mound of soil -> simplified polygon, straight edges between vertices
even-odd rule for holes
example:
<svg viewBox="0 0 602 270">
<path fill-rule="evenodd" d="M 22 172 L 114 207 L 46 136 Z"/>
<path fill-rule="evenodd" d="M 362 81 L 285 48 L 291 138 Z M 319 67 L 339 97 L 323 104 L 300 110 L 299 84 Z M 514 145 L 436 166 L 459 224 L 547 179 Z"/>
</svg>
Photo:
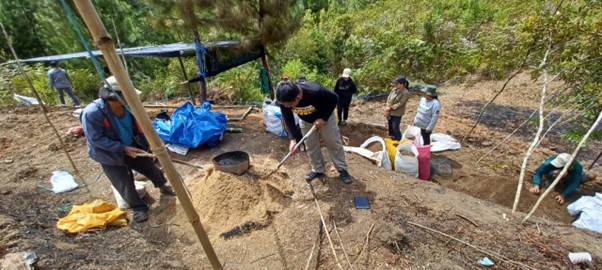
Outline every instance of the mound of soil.
<svg viewBox="0 0 602 270">
<path fill-rule="evenodd" d="M 260 178 L 270 169 L 264 169 L 256 165 L 251 167 L 248 172 L 240 176 L 216 170 L 211 163 L 204 167 L 205 176 L 202 180 L 189 185 L 190 195 L 196 199 L 195 206 L 197 210 L 202 216 L 202 221 L 208 231 L 216 233 L 227 239 L 243 233 L 247 233 L 254 229 L 263 229 L 271 224 L 273 216 L 281 212 L 291 204 L 293 191 L 292 185 L 277 173 L 264 180 Z"/>
</svg>

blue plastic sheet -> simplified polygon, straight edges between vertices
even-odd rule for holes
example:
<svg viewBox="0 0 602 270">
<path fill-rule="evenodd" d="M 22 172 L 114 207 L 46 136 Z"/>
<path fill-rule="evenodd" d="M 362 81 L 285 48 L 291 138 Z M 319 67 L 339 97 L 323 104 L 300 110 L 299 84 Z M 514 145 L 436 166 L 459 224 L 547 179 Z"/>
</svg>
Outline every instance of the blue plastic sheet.
<svg viewBox="0 0 602 270">
<path fill-rule="evenodd" d="M 195 108 L 189 101 L 187 103 L 176 109 L 171 116 L 171 121 L 165 121 L 157 120 L 152 123 L 160 138 L 167 142 L 189 147 L 196 148 L 201 145 L 206 144 L 209 146 L 213 146 L 217 144 L 226 128 L 227 122 L 226 116 L 220 112 L 210 112 L 210 103 L 206 102 L 199 108 Z"/>
</svg>

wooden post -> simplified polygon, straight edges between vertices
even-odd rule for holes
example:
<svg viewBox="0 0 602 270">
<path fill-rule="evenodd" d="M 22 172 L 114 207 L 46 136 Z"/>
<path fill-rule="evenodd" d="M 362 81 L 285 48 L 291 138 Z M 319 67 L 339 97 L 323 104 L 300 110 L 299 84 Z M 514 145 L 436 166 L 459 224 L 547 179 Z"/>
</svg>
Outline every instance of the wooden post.
<svg viewBox="0 0 602 270">
<path fill-rule="evenodd" d="M 200 101 L 201 105 L 204 103 L 207 98 L 207 90 L 206 79 L 205 77 L 201 77 L 200 84 L 200 89 L 199 87 L 200 95 Z M 192 34 L 195 41 L 200 41 L 200 36 L 196 27 L 192 29 Z M 199 69 L 203 69 L 204 71 L 204 67 L 199 67 Z M 198 63 L 201 65 L 203 65 L 203 63 Z M 201 60 L 202 58 L 202 54 L 201 56 Z"/>
<path fill-rule="evenodd" d="M 273 101 L 275 97 L 275 95 L 274 90 L 272 86 L 272 84 L 269 66 L 267 56 L 264 54 L 261 58 L 263 67 L 265 68 L 268 80 L 268 85 L 270 93 L 270 97 Z"/>
<path fill-rule="evenodd" d="M 183 62 L 181 58 L 181 56 L 178 56 L 179 63 L 183 73 L 184 78 L 187 82 L 189 80 L 187 76 L 185 68 Z M 191 97 L 193 105 L 196 106 L 196 103 L 195 98 L 193 94 L 192 89 L 189 83 L 186 83 L 187 87 L 189 91 L 189 93 Z"/>
<path fill-rule="evenodd" d="M 167 152 L 164 144 L 155 131 L 147 114 L 145 111 L 139 98 L 134 91 L 134 87 L 119 58 L 116 52 L 113 40 L 107 32 L 105 27 L 90 0 L 74 0 L 75 4 L 85 23 L 106 60 L 109 67 L 116 79 L 132 112 L 141 126 L 151 146 L 151 150 L 156 155 L 162 166 L 169 181 L 173 187 L 190 223 L 193 227 L 211 264 L 214 269 L 223 269 L 219 261 L 208 237 L 202 225 L 199 217 L 178 173 L 175 168 Z"/>
</svg>

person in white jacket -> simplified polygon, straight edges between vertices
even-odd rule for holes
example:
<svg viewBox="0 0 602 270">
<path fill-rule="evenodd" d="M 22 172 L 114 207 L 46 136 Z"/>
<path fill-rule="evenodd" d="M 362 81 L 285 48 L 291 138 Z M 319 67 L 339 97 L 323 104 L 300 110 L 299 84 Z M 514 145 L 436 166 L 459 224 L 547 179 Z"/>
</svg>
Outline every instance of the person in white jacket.
<svg viewBox="0 0 602 270">
<path fill-rule="evenodd" d="M 430 136 L 437 123 L 440 114 L 441 106 L 437 96 L 436 86 L 428 85 L 422 89 L 422 97 L 419 103 L 414 121 L 414 126 L 421 128 L 421 135 L 423 139 L 423 145 L 430 145 L 431 141 Z"/>
<path fill-rule="evenodd" d="M 597 192 L 594 196 L 584 196 L 568 206 L 567 208 L 571 216 L 579 215 L 577 220 L 571 224 L 576 227 L 591 230 L 602 234 L 602 193 Z"/>
</svg>

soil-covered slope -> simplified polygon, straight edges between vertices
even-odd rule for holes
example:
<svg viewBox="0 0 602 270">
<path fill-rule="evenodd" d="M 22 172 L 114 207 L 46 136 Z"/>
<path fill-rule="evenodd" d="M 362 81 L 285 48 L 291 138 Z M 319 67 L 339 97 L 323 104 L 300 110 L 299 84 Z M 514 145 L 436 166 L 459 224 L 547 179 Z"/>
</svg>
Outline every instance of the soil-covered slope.
<svg viewBox="0 0 602 270">
<path fill-rule="evenodd" d="M 173 157 L 204 166 L 204 170 L 176 163 L 224 269 L 329 269 L 337 268 L 396 269 L 472 269 L 481 267 L 475 261 L 486 256 L 496 262 L 492 269 L 577 269 L 568 261 L 567 252 L 588 251 L 594 255 L 594 269 L 600 263 L 602 242 L 600 235 L 571 227 L 566 207 L 558 205 L 552 197 L 546 198 L 533 218 L 525 224 L 519 223 L 538 197 L 523 189 L 518 214 L 510 213 L 521 163 L 534 131 L 532 126 L 525 127 L 480 162 L 476 162 L 523 122 L 536 107 L 538 86 L 523 75 L 511 83 L 460 150 L 433 154 L 433 159 L 448 159 L 452 169 L 450 174 L 433 176 L 431 181 L 423 181 L 377 167 L 363 157 L 347 153 L 347 158 L 354 181 L 351 185 L 342 184 L 333 168 L 324 179 L 307 184 L 302 177 L 310 169 L 307 156 L 301 154 L 289 159 L 279 172 L 266 179 L 261 179 L 287 152 L 287 140 L 265 132 L 261 113 L 255 109 L 244 121 L 234 123 L 243 129 L 243 133 L 227 133 L 217 147 L 192 149 L 185 157 L 172 153 Z M 210 265 L 192 228 L 177 199 L 163 196 L 149 185 L 150 219 L 144 223 L 131 223 L 126 227 L 108 227 L 70 236 L 54 227 L 68 203 L 80 204 L 98 198 L 114 202 L 109 183 L 98 165 L 87 157 L 85 139 L 65 135 L 68 128 L 79 124 L 76 117 L 58 108 L 50 108 L 49 117 L 58 130 L 69 154 L 89 187 L 62 194 L 55 194 L 37 185 L 50 186 L 49 180 L 53 169 L 73 170 L 58 140 L 38 108 L 0 107 L 0 192 L 2 200 L 0 207 L 0 256 L 21 251 L 34 251 L 39 258 L 36 268 L 44 269 L 211 269 Z M 461 139 L 473 124 L 480 109 L 501 86 L 502 82 L 472 82 L 441 87 L 442 116 L 435 130 Z M 357 146 L 372 135 L 384 136 L 382 109 L 383 99 L 353 101 L 349 125 L 340 128 L 350 145 Z M 242 177 L 214 170 L 210 161 L 214 155 L 233 150 L 247 151 L 251 156 L 251 170 Z M 574 148 L 558 140 L 558 132 L 552 132 L 535 152 L 528 165 L 530 172 L 549 155 Z M 368 196 L 372 209 L 354 209 L 354 196 Z M 413 116 L 418 99 L 411 98 L 403 125 L 408 124 Z M 597 153 L 586 148 L 578 157 L 588 166 Z M 247 108 L 218 109 L 234 118 L 243 114 Z M 600 186 L 588 185 L 580 193 L 589 194 Z M 326 227 L 321 226 L 320 215 L 324 217 Z M 599 149 L 599 144 L 593 142 L 591 149 Z"/>
</svg>

